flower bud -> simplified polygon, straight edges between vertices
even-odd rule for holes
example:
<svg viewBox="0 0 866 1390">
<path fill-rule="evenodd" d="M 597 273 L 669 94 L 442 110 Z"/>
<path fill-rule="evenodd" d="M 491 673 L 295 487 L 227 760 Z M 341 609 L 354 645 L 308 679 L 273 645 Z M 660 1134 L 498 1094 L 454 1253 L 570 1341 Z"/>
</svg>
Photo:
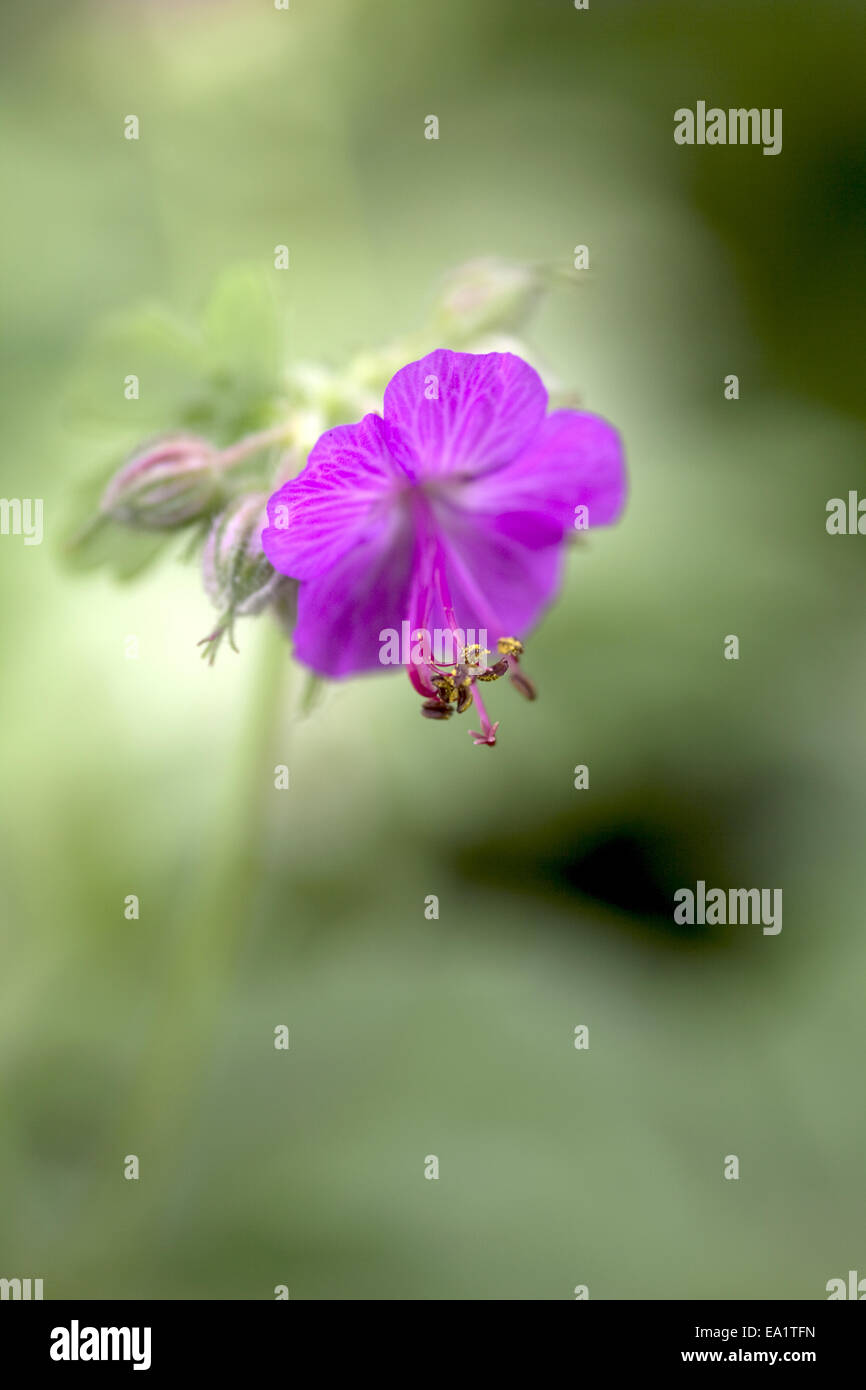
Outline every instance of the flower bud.
<svg viewBox="0 0 866 1390">
<path fill-rule="evenodd" d="M 538 272 L 532 267 L 491 258 L 470 261 L 447 275 L 434 307 L 433 321 L 437 330 L 451 342 L 471 340 L 477 336 L 499 330 L 508 331 L 519 328 L 535 306 L 543 285 Z"/>
<path fill-rule="evenodd" d="M 207 441 L 189 436 L 174 436 L 157 441 L 129 461 L 111 480 L 102 498 L 101 512 L 115 521 L 145 529 L 168 530 L 185 525 L 212 509 L 221 496 L 221 484 L 215 464 L 216 455 Z"/>
<path fill-rule="evenodd" d="M 198 644 L 204 648 L 202 655 L 212 664 L 225 635 L 235 651 L 234 624 L 237 617 L 258 614 L 270 604 L 281 626 L 290 632 L 294 624 L 297 583 L 274 570 L 264 553 L 261 542 L 262 531 L 268 523 L 265 493 L 237 495 L 214 519 L 203 550 L 202 563 L 205 590 L 221 614 L 215 629 Z"/>
<path fill-rule="evenodd" d="M 205 544 L 202 557 L 204 585 L 209 597 L 220 612 L 234 616 L 245 616 L 258 613 L 270 603 L 283 580 L 283 576 L 274 570 L 264 553 L 261 542 L 262 531 L 268 524 L 265 493 L 238 495 L 215 517 Z"/>
</svg>

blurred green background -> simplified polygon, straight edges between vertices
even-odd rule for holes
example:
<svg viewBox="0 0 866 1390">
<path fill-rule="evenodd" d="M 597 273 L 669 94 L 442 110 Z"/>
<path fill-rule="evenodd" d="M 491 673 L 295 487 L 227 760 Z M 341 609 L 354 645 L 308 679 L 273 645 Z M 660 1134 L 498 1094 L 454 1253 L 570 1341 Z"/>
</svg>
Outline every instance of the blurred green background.
<svg viewBox="0 0 866 1390">
<path fill-rule="evenodd" d="M 46 1298 L 269 1298 L 284 1283 L 294 1299 L 568 1299 L 584 1283 L 593 1298 L 824 1298 L 826 1280 L 865 1266 L 863 1069 L 864 538 L 826 535 L 825 502 L 863 484 L 864 17 L 861 4 L 594 1 L 581 13 L 567 0 L 369 0 L 128 3 L 4 6 L 0 138 L 5 194 L 2 496 L 45 498 L 45 544 L 0 537 L 3 630 L 0 1035 L 0 1276 L 43 1277 Z M 151 302 L 194 320 L 227 265 L 271 266 L 276 243 L 292 248 L 279 288 L 290 358 L 335 361 L 418 326 L 438 275 L 471 256 L 494 254 L 570 266 L 575 243 L 590 246 L 591 271 L 547 299 L 530 338 L 558 377 L 624 432 L 632 482 L 626 519 L 573 552 L 562 599 L 530 641 L 526 663 L 542 694 L 533 707 L 496 688 L 499 748 L 473 750 L 461 726 L 426 724 L 402 675 L 332 687 L 309 718 L 298 715 L 303 678 L 268 620 L 240 624 L 239 647 L 208 670 L 194 648 L 213 620 L 195 569 L 170 556 L 132 585 L 63 563 L 64 525 L 81 485 L 116 438 L 81 419 L 69 398 L 101 320 Z M 672 892 L 697 881 L 784 889 L 784 929 L 674 927 Z M 697 102 L 784 109 L 784 149 L 676 147 L 672 112 Z M 150 432 L 145 389 L 129 442 Z M 273 790 L 274 764 L 289 764 L 291 790 Z M 740 375 L 740 401 L 723 399 L 723 376 Z M 139 1155 L 140 1182 L 123 1180 L 124 1155 Z M 740 1181 L 723 1180 L 724 1155 L 740 1156 Z M 740 661 L 722 659 L 727 633 L 740 636 Z M 126 113 L 141 120 L 138 143 L 122 139 Z M 291 1050 L 274 1051 L 276 1025 L 290 1026 Z M 590 1026 L 590 1050 L 574 1051 L 575 1025 Z M 439 1156 L 440 1181 L 423 1179 L 425 1155 Z M 440 896 L 440 920 L 424 920 L 425 895 Z M 440 117 L 439 142 L 422 138 L 428 113 Z M 578 763 L 590 766 L 590 790 L 572 787 Z M 140 921 L 122 915 L 129 893 L 140 895 Z M 115 361 L 116 392 L 137 365 Z"/>
</svg>

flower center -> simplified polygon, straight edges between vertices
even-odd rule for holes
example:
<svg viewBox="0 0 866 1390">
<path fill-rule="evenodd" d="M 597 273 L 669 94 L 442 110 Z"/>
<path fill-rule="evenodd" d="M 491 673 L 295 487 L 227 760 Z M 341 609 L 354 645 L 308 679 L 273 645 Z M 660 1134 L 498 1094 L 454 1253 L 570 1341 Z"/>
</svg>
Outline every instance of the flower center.
<svg viewBox="0 0 866 1390">
<path fill-rule="evenodd" d="M 479 685 L 497 680 L 506 675 L 527 699 L 536 699 L 534 687 L 518 668 L 523 645 L 516 637 L 500 636 L 497 643 L 498 660 L 488 665 L 489 649 L 483 645 L 487 635 L 463 628 L 456 617 L 446 571 L 446 558 L 433 513 L 433 498 L 454 494 L 454 479 L 445 484 L 435 482 L 407 489 L 416 539 L 415 575 L 410 602 L 410 633 L 412 640 L 408 666 L 409 679 L 423 699 L 421 712 L 424 717 L 443 721 L 476 705 L 481 723 L 481 732 L 470 731 L 475 745 L 495 745 L 498 724 L 490 721 Z M 444 633 L 430 632 L 429 619 L 434 609 L 442 614 L 448 630 Z M 450 639 L 447 660 L 443 654 L 443 636 Z"/>
<path fill-rule="evenodd" d="M 475 745 L 495 746 L 499 721 L 491 723 L 477 684 L 495 681 L 508 674 L 512 681 L 526 698 L 535 700 L 536 694 L 533 684 L 518 670 L 519 658 L 524 648 L 517 638 L 501 637 L 497 644 L 499 659 L 489 666 L 485 659 L 491 653 L 477 645 L 464 647 L 460 661 L 448 669 L 431 661 L 424 666 L 424 674 L 434 693 L 422 703 L 421 712 L 424 717 L 440 720 L 449 719 L 453 713 L 462 714 L 475 703 L 477 707 L 481 724 L 481 732 L 470 731 Z"/>
</svg>

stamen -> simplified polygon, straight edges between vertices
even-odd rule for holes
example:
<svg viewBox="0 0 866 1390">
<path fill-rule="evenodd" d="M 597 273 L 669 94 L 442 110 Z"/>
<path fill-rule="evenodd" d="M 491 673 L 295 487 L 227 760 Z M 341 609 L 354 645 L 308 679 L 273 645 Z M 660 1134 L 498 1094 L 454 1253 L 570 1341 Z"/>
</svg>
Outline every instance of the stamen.
<svg viewBox="0 0 866 1390">
<path fill-rule="evenodd" d="M 432 684 L 436 689 L 441 700 L 447 703 L 450 703 L 456 700 L 458 696 L 457 686 L 452 676 L 448 675 L 439 675 L 432 678 Z"/>
<path fill-rule="evenodd" d="M 502 658 L 492 666 L 483 671 L 478 674 L 477 679 L 483 681 L 493 681 L 498 679 L 508 671 L 509 667 L 509 662 L 508 658 Z"/>
<path fill-rule="evenodd" d="M 465 665 L 475 668 L 480 665 L 483 657 L 489 654 L 489 649 L 483 648 L 478 644 L 474 644 L 463 648 L 462 659 Z"/>
<path fill-rule="evenodd" d="M 449 705 L 434 699 L 424 701 L 421 707 L 422 716 L 428 718 L 436 720 L 446 720 L 451 717 L 452 711 Z"/>
<path fill-rule="evenodd" d="M 457 695 L 457 714 L 463 714 L 473 703 L 474 698 L 472 692 L 470 679 L 467 678 L 460 686 Z"/>
<path fill-rule="evenodd" d="M 455 665 L 443 662 L 425 644 L 409 663 L 409 673 L 413 686 L 424 698 L 421 708 L 422 717 L 444 722 L 455 712 L 461 715 L 474 704 L 478 710 L 482 731 L 470 731 L 474 745 L 496 745 L 499 721 L 491 722 L 480 693 L 479 683 L 494 682 L 507 674 L 526 698 L 535 699 L 535 691 L 531 682 L 516 669 L 524 646 L 515 636 L 504 636 L 497 640 L 499 659 L 490 666 L 485 663 L 491 652 L 479 644 L 461 646 L 461 660 Z M 416 580 L 410 603 L 413 639 L 427 638 L 426 627 L 437 599 L 454 640 L 459 643 L 461 631 L 457 621 L 446 576 L 444 551 L 429 529 L 422 540 L 427 578 L 426 584 Z M 461 580 L 465 587 L 466 575 Z"/>
<path fill-rule="evenodd" d="M 519 640 L 513 637 L 499 637 L 497 644 L 498 650 L 501 654 L 518 658 L 522 655 L 524 650 L 523 645 Z"/>
<path fill-rule="evenodd" d="M 525 676 L 523 672 L 517 669 L 513 669 L 510 676 L 511 682 L 522 695 L 531 702 L 537 698 L 537 692 L 533 683 Z"/>
</svg>

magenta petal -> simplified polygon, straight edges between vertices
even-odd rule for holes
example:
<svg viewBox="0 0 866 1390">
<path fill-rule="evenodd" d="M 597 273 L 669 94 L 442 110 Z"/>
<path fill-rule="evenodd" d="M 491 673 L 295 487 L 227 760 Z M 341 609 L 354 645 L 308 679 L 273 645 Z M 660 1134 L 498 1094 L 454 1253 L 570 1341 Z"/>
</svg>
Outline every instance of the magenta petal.
<svg viewBox="0 0 866 1390">
<path fill-rule="evenodd" d="M 481 355 L 438 350 L 398 371 L 385 389 L 384 418 L 395 427 L 405 444 L 400 461 L 420 479 L 457 473 L 472 477 L 510 462 L 527 447 L 542 425 L 548 397 L 539 375 L 528 364 L 512 354 L 493 353 Z"/>
<path fill-rule="evenodd" d="M 468 485 L 462 499 L 463 505 L 484 513 L 529 510 L 542 512 L 567 531 L 574 525 L 576 506 L 587 507 L 589 527 L 610 524 L 620 516 L 626 496 L 626 472 L 622 445 L 616 430 L 603 419 L 591 414 L 560 410 L 546 418 L 530 446 L 505 467 Z"/>
<path fill-rule="evenodd" d="M 485 628 L 492 649 L 499 637 L 523 635 L 534 625 L 559 588 L 562 569 L 561 531 L 540 514 L 507 513 L 497 517 L 475 517 L 455 508 L 441 508 L 437 512 L 445 581 L 451 608 L 461 628 Z M 438 595 L 433 608 L 432 625 L 448 627 L 448 619 Z"/>
<path fill-rule="evenodd" d="M 337 678 L 368 670 L 384 669 L 379 662 L 385 628 L 400 632 L 401 623 L 409 614 L 415 542 L 410 527 L 406 524 L 395 534 L 380 529 L 375 535 L 359 539 L 327 572 L 299 586 L 294 644 L 295 656 L 321 675 Z"/>
<path fill-rule="evenodd" d="M 269 525 L 262 534 L 262 545 L 269 561 L 280 573 L 305 581 L 324 573 L 341 560 L 347 550 L 368 538 L 372 530 L 390 529 L 399 516 L 392 500 L 409 482 L 388 447 L 393 432 L 378 415 L 369 414 L 356 425 L 339 426 L 324 433 L 311 452 L 306 466 L 299 476 L 286 483 L 268 502 Z"/>
</svg>

